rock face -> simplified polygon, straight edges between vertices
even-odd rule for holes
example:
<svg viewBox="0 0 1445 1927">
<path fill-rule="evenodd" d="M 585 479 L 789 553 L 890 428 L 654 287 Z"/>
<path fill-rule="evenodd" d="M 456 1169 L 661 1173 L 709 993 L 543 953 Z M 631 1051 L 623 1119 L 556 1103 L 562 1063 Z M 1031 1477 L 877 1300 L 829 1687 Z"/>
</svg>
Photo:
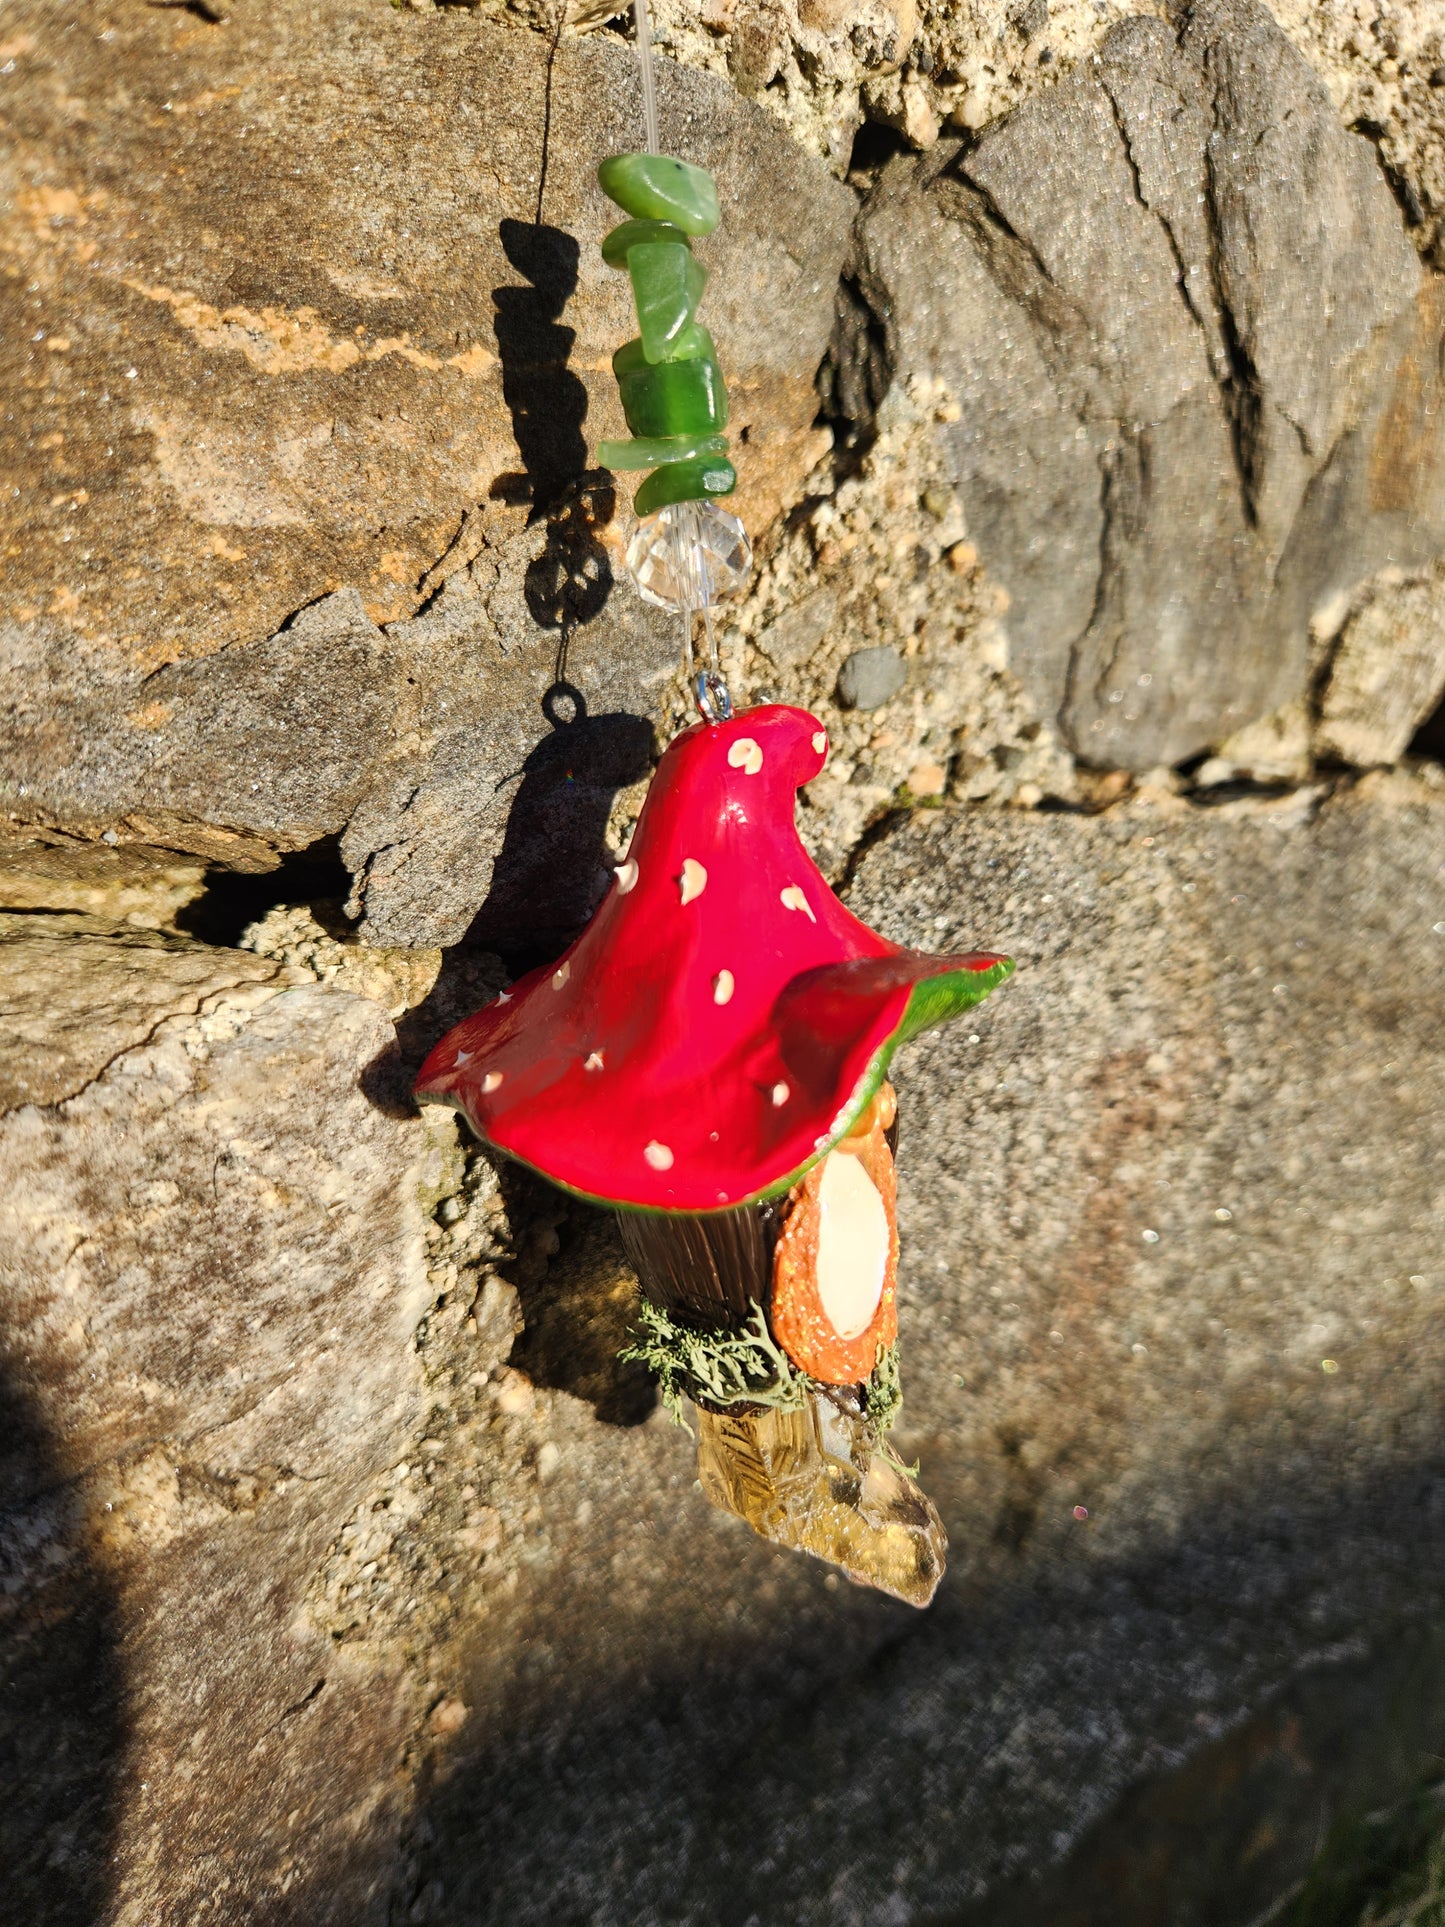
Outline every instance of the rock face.
<svg viewBox="0 0 1445 1927">
<path fill-rule="evenodd" d="M 482 12 L 342 0 L 77 11 L 13 0 L 2 36 L 4 584 L 0 597 L 0 1480 L 0 1920 L 80 1927 L 472 1927 L 476 1921 L 1146 1926 L 1250 1919 L 1302 1869 L 1324 1813 L 1377 1794 L 1383 1753 L 1438 1741 L 1441 1439 L 1441 776 L 1340 773 L 1398 759 L 1445 683 L 1445 300 L 1409 245 L 1437 220 L 1423 96 L 1430 29 L 1381 5 L 1346 117 L 1412 101 L 1410 130 L 1345 132 L 1309 69 L 1250 0 L 1118 23 L 1121 1 L 655 0 L 663 60 L 663 134 L 718 174 L 726 218 L 704 248 L 759 579 L 721 636 L 732 685 L 818 705 L 833 749 L 801 824 L 858 912 L 901 942 L 1007 947 L 1021 970 L 981 1014 L 902 1059 L 904 1428 L 954 1542 L 947 1585 L 922 1617 L 770 1548 L 703 1502 L 692 1449 L 619 1353 L 636 1296 L 614 1223 L 414 1114 L 409 1075 L 442 1031 L 568 939 L 606 885 L 660 734 L 682 717 L 674 628 L 618 585 L 619 491 L 588 450 L 620 427 L 607 363 L 632 314 L 594 245 L 612 217 L 592 174 L 638 113 L 633 57 L 596 10 Z M 884 163 L 871 134 L 853 158 L 864 206 L 822 403 L 869 432 L 826 456 L 816 388 L 859 200 L 783 130 L 843 169 L 861 104 L 925 152 Z M 1329 78 L 1353 13 L 1286 3 L 1286 25 Z M 1181 1809 L 1230 1852 L 1179 1846 Z"/>
<path fill-rule="evenodd" d="M 850 903 L 898 940 L 1009 945 L 1021 968 L 975 1021 L 914 1047 L 901 1063 L 906 1457 L 918 1454 L 951 1534 L 951 1568 L 934 1612 L 917 1619 L 751 1542 L 690 1490 L 690 1443 L 651 1426 L 605 1438 L 564 1395 L 536 1401 L 527 1428 L 557 1446 L 556 1474 L 536 1495 L 527 1569 L 461 1641 L 469 1726 L 425 1809 L 412 1892 L 417 1920 L 964 1921 L 1012 1872 L 1056 1864 L 1132 1782 L 1197 1756 L 1200 1803 L 1238 1760 L 1224 1736 L 1302 1668 L 1324 1666 L 1365 1628 L 1387 1649 L 1407 1622 L 1431 1623 L 1440 1575 L 1440 1240 L 1439 1022 L 1420 986 L 1439 972 L 1441 794 L 1416 788 L 1401 802 L 1158 809 L 1097 821 L 941 812 L 881 840 L 861 865 Z M 1212 1892 L 1180 1893 L 1171 1866 L 1135 1865 L 1125 1886 L 1117 1841 L 1091 1921 L 1248 1919 L 1308 1861 L 1328 1798 L 1327 1754 L 1357 1745 L 1316 1720 L 1282 1772 L 1310 1791 L 1307 1815 Z M 1365 1688 L 1350 1670 L 1337 1690 L 1358 1706 Z"/>
<path fill-rule="evenodd" d="M 358 1088 L 358 1076 L 389 1044 L 392 1029 L 378 1005 L 308 983 L 288 988 L 270 960 L 124 932 L 80 918 L 7 918 L 3 941 L 8 1026 L 22 1038 L 27 1068 L 7 1073 L 2 1097 L 4 1379 L 9 1412 L 0 1470 L 9 1791 L 2 1819 L 6 1919 L 155 1923 L 284 1914 L 288 1886 L 325 1869 L 304 1919 L 369 1921 L 388 1880 L 397 1810 L 394 1774 L 412 1715 L 400 1650 L 340 1650 L 304 1609 L 307 1586 L 348 1514 L 418 1425 L 423 1383 L 411 1336 L 430 1301 L 422 1230 L 457 1158 L 449 1131 L 384 1115 Z"/>
<path fill-rule="evenodd" d="M 1085 761 L 1135 769 L 1179 761 L 1302 692 L 1312 616 L 1381 568 L 1421 569 L 1445 546 L 1433 409 L 1438 313 L 1368 144 L 1339 130 L 1325 93 L 1261 7 L 1214 1 L 1191 9 L 1179 35 L 1154 18 L 1117 26 L 1094 61 L 964 147 L 942 143 L 923 161 L 890 167 L 863 217 L 858 284 L 885 327 L 892 380 L 942 388 L 940 437 L 979 557 L 1008 593 L 1010 666 Z M 861 406 L 872 336 L 854 331 L 844 348 L 844 393 Z"/>
<path fill-rule="evenodd" d="M 1021 970 L 975 1023 L 914 1046 L 901 1068 L 907 1455 L 921 1454 L 954 1547 L 940 1603 L 920 1619 L 768 1548 L 694 1491 L 692 1450 L 615 1358 L 632 1291 L 609 1220 L 472 1156 L 398 1109 L 386 1008 L 253 953 L 218 951 L 79 918 L 12 918 L 5 978 L 34 1063 L 49 1020 L 71 1066 L 0 1125 L 7 1397 L 3 1542 L 9 1769 L 25 1794 L 4 1811 L 7 1899 L 21 1918 L 127 1923 L 467 1921 L 923 1918 L 1006 1901 L 1011 1868 L 1055 1863 L 1138 1777 L 1198 1754 L 1203 1774 L 1236 1721 L 1304 1667 L 1433 1614 L 1439 1586 L 1439 1023 L 1422 987 L 1439 975 L 1441 790 L 1388 777 L 1340 800 L 1141 805 L 1103 817 L 923 812 L 878 840 L 859 866 L 851 903 L 897 940 L 1008 945 Z M 1241 1918 L 1298 1870 L 1335 1782 L 1317 1781 L 1307 1811 L 1232 1892 Z M 401 1026 L 411 1056 L 454 1014 L 442 985 Z M 136 944 L 148 946 L 149 1010 L 112 1016 Z"/>
<path fill-rule="evenodd" d="M 588 460 L 589 440 L 621 429 L 608 358 L 632 328 L 630 293 L 596 251 L 612 213 L 594 177 L 638 115 L 634 64 L 613 42 L 537 55 L 537 42 L 458 13 L 423 20 L 355 0 L 207 21 L 164 9 L 97 35 L 62 32 L 43 5 L 8 20 L 16 110 L 9 120 L 6 365 L 8 462 L 25 480 L 3 509 L 10 542 L 3 607 L 4 802 L 12 817 L 256 866 L 344 831 L 370 933 L 381 941 L 455 942 L 485 898 L 514 786 L 550 725 L 537 706 L 552 682 L 575 683 L 561 720 L 631 715 L 629 744 L 600 758 L 639 774 L 638 717 L 661 713 L 677 637 L 615 587 L 617 490 Z M 827 443 L 815 427 L 814 373 L 825 344 L 854 198 L 727 86 L 673 69 L 662 77 L 662 121 L 719 180 L 725 221 L 704 249 L 712 277 L 705 310 L 729 380 L 745 517 L 761 530 Z"/>
</svg>

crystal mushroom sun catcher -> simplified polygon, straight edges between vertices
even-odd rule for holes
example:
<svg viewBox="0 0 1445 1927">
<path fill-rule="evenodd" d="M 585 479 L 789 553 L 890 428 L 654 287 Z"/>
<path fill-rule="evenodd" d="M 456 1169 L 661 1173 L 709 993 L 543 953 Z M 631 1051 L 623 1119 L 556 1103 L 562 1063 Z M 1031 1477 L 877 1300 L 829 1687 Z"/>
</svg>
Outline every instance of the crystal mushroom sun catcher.
<svg viewBox="0 0 1445 1927">
<path fill-rule="evenodd" d="M 649 152 L 615 157 L 598 170 L 602 186 L 630 218 L 605 237 L 604 258 L 631 276 L 640 334 L 613 357 L 632 441 L 600 445 L 606 466 L 653 469 L 637 493 L 628 562 L 640 594 L 681 614 L 689 674 L 695 617 L 705 621 L 708 660 L 694 681 L 702 721 L 679 734 L 660 759 L 627 854 L 587 928 L 561 958 L 531 973 L 444 1037 L 420 1069 L 417 1096 L 455 1105 L 484 1143 L 616 1213 L 643 1291 L 640 1333 L 626 1354 L 651 1367 L 675 1416 L 693 1408 L 703 1492 L 773 1542 L 825 1558 L 856 1581 L 926 1606 L 942 1576 L 947 1543 L 937 1511 L 886 1444 L 901 1401 L 897 1357 L 896 1095 L 886 1076 L 895 1050 L 912 1035 L 979 1002 L 1013 967 L 999 955 L 931 956 L 884 940 L 846 910 L 809 857 L 794 827 L 796 792 L 825 766 L 825 726 L 802 709 L 773 703 L 734 716 L 720 673 L 710 611 L 746 578 L 751 556 L 741 524 L 716 501 L 737 479 L 726 455 L 727 400 L 715 348 L 695 314 L 706 277 L 690 246 L 719 222 L 717 189 L 705 171 L 657 153 L 645 0 L 636 0 Z"/>
<path fill-rule="evenodd" d="M 942 1570 L 944 1543 L 936 1513 L 882 1444 L 896 1398 L 896 1224 L 889 1061 L 909 1035 L 979 1002 L 1012 968 L 999 955 L 931 956 L 887 942 L 850 914 L 809 858 L 794 827 L 795 791 L 824 766 L 827 736 L 817 718 L 789 705 L 769 705 L 683 731 L 659 762 L 627 857 L 588 927 L 560 960 L 533 972 L 443 1039 L 422 1067 L 417 1094 L 456 1105 L 484 1141 L 572 1191 L 616 1209 L 650 1304 L 641 1354 L 660 1371 L 666 1393 L 697 1405 L 703 1488 L 770 1537 L 831 1559 L 853 1576 L 924 1604 Z"/>
</svg>

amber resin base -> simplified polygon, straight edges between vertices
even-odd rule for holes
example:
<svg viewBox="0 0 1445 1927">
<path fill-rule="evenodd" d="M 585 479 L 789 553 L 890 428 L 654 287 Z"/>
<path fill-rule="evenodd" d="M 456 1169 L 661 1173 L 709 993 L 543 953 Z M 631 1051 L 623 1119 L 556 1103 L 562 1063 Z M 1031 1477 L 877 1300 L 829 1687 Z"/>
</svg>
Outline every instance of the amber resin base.
<svg viewBox="0 0 1445 1927">
<path fill-rule="evenodd" d="M 800 1409 L 718 1413 L 698 1408 L 698 1474 L 709 1501 L 743 1519 L 766 1540 L 831 1562 L 856 1583 L 871 1586 L 919 1608 L 929 1604 L 945 1569 L 947 1538 L 936 1508 L 909 1475 L 878 1448 L 876 1431 L 865 1420 L 840 1409 L 825 1393 L 815 1392 Z"/>
</svg>

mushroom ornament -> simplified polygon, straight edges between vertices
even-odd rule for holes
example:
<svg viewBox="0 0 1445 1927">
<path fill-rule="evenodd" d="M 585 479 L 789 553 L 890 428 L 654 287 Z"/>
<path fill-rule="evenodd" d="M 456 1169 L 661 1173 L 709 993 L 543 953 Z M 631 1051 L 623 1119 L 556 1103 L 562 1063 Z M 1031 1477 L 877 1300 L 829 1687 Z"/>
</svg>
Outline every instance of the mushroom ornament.
<svg viewBox="0 0 1445 1927">
<path fill-rule="evenodd" d="M 421 1067 L 417 1095 L 456 1106 L 484 1142 L 577 1194 L 615 1209 L 644 1292 L 641 1333 L 630 1354 L 652 1366 L 673 1409 L 695 1408 L 702 1489 L 769 1539 L 828 1559 L 853 1578 L 923 1606 L 942 1574 L 946 1543 L 937 1512 L 885 1443 L 900 1401 L 897 1366 L 896 1099 L 887 1075 L 895 1050 L 912 1035 L 977 1003 L 1013 969 L 995 954 L 933 957 L 886 941 L 847 911 L 806 853 L 794 824 L 795 793 L 823 768 L 828 748 L 823 724 L 802 709 L 775 703 L 685 729 L 661 757 L 627 855 L 586 929 L 563 957 L 528 975 L 442 1039 Z"/>
<path fill-rule="evenodd" d="M 708 274 L 693 249 L 719 226 L 723 202 L 707 171 L 660 152 L 647 0 L 634 0 L 646 149 L 604 161 L 598 184 L 627 217 L 602 240 L 603 261 L 630 276 L 639 330 L 612 361 L 630 439 L 601 442 L 597 459 L 616 471 L 652 470 L 636 493 L 626 564 L 639 595 L 682 616 L 682 658 L 704 721 L 678 735 L 660 759 L 628 853 L 585 931 L 562 957 L 525 977 L 445 1037 L 421 1067 L 417 1095 L 456 1106 L 484 1142 L 582 1197 L 614 1208 L 642 1287 L 641 1328 L 625 1355 L 650 1366 L 674 1415 L 696 1414 L 700 1484 L 709 1498 L 776 1543 L 818 1555 L 860 1582 L 926 1606 L 942 1574 L 947 1543 L 937 1512 L 886 1443 L 901 1403 L 897 1359 L 896 1098 L 886 1073 L 906 1038 L 980 1001 L 1013 967 L 1000 955 L 931 956 L 885 941 L 849 913 L 808 857 L 794 827 L 795 794 L 826 762 L 824 725 L 801 709 L 774 703 L 735 716 L 722 674 L 712 611 L 748 581 L 752 552 L 741 520 L 721 504 L 738 479 L 728 455 L 726 387 L 713 338 L 697 317 Z"/>
</svg>

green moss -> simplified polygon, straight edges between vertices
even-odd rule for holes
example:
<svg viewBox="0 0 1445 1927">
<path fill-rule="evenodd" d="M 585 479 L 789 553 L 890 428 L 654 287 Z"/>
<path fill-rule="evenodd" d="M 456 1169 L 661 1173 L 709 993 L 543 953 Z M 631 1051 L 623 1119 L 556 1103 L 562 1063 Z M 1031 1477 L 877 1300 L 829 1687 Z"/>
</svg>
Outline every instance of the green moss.
<svg viewBox="0 0 1445 1927">
<path fill-rule="evenodd" d="M 760 1404 L 786 1410 L 799 1409 L 805 1402 L 812 1382 L 796 1369 L 774 1341 L 761 1308 L 754 1303 L 749 1321 L 742 1329 L 702 1330 L 678 1323 L 664 1309 L 644 1298 L 639 1305 L 639 1325 L 630 1344 L 618 1354 L 624 1362 L 641 1364 L 657 1379 L 662 1400 L 674 1421 L 692 1434 L 682 1411 L 684 1399 L 704 1399 L 713 1405 Z"/>
<path fill-rule="evenodd" d="M 656 1378 L 664 1405 L 675 1422 L 692 1435 L 683 1412 L 684 1400 L 703 1401 L 715 1406 L 752 1404 L 783 1410 L 799 1410 L 813 1393 L 834 1394 L 837 1388 L 824 1385 L 796 1367 L 774 1340 L 761 1307 L 754 1302 L 748 1322 L 739 1329 L 702 1330 L 679 1323 L 664 1309 L 644 1298 L 639 1303 L 639 1320 L 631 1342 L 618 1354 L 623 1362 L 640 1364 Z M 863 1392 L 863 1414 L 881 1440 L 898 1418 L 903 1403 L 896 1347 L 880 1346 L 874 1371 Z"/>
</svg>

